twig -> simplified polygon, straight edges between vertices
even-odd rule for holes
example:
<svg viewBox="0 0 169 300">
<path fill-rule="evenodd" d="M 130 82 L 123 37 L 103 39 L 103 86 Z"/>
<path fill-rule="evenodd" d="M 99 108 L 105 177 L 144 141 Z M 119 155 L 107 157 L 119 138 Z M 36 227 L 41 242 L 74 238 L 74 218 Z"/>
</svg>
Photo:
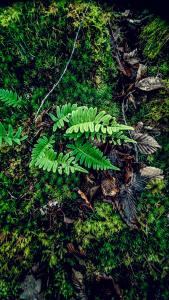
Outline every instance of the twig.
<svg viewBox="0 0 169 300">
<path fill-rule="evenodd" d="M 125 124 L 125 125 L 129 125 L 127 123 L 125 111 L 125 99 L 124 97 L 122 104 L 122 110 L 123 120 Z M 136 144 L 134 144 L 134 148 L 135 152 L 136 162 L 138 162 L 138 152 Z M 132 138 L 132 135 L 130 131 L 128 131 L 131 138 Z"/>
<path fill-rule="evenodd" d="M 111 25 L 110 21 L 109 24 L 109 26 L 110 40 L 112 47 L 112 54 L 113 56 L 116 60 L 118 64 L 120 70 L 123 74 L 123 75 L 127 76 L 127 73 L 120 59 L 120 54 L 119 52 L 117 43 L 115 38 L 114 35 Z"/>
<path fill-rule="evenodd" d="M 92 211 L 93 209 L 93 208 L 90 202 L 84 192 L 82 192 L 79 188 L 77 192 L 84 201 L 87 207 L 91 209 Z"/>
<path fill-rule="evenodd" d="M 77 41 L 79 34 L 80 31 L 85 17 L 87 11 L 89 7 L 89 5 L 88 5 L 85 10 L 83 14 L 83 16 L 77 31 L 76 34 L 73 46 L 72 51 L 68 60 L 65 67 L 58 80 L 53 86 L 49 92 L 47 94 L 42 100 L 38 110 L 35 116 L 35 122 L 40 111 L 46 100 L 54 90 L 59 84 L 61 81 L 66 72 L 71 61 L 75 50 Z"/>
</svg>

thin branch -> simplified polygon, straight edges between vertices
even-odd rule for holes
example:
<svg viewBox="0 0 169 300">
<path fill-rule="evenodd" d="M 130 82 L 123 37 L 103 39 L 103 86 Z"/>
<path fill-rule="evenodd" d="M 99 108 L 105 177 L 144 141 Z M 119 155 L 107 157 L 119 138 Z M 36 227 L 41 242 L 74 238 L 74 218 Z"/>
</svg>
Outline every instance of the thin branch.
<svg viewBox="0 0 169 300">
<path fill-rule="evenodd" d="M 118 64 L 119 68 L 119 69 L 123 74 L 123 75 L 127 76 L 127 73 L 121 61 L 120 56 L 120 55 L 117 43 L 112 29 L 111 24 L 109 21 L 108 27 L 110 35 L 110 40 L 112 48 L 112 55 L 116 60 Z"/>
<path fill-rule="evenodd" d="M 125 99 L 124 97 L 122 104 L 122 112 L 123 120 L 125 124 L 125 125 L 129 125 L 127 123 L 125 111 Z M 134 148 L 135 152 L 136 162 L 138 162 L 138 153 L 137 146 L 138 145 L 134 144 Z M 132 135 L 130 131 L 128 131 L 131 138 L 132 138 Z"/>
<path fill-rule="evenodd" d="M 83 14 L 82 19 L 79 26 L 77 31 L 76 34 L 73 46 L 72 51 L 68 60 L 65 67 L 58 80 L 53 86 L 49 92 L 47 94 L 42 100 L 37 112 L 35 116 L 35 122 L 37 118 L 40 111 L 46 100 L 54 90 L 59 84 L 61 81 L 66 72 L 71 61 L 76 47 L 77 41 L 79 34 L 80 31 L 86 15 L 86 13 L 89 7 L 89 5 L 88 5 L 85 10 Z"/>
</svg>

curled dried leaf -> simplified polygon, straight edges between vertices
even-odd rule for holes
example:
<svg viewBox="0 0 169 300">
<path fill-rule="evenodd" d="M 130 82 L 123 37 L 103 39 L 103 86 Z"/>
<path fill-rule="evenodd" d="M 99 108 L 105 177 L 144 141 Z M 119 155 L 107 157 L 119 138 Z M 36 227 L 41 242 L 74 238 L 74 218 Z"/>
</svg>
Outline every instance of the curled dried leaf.
<svg viewBox="0 0 169 300">
<path fill-rule="evenodd" d="M 145 78 L 137 82 L 136 82 L 135 86 L 141 90 L 146 91 L 150 91 L 162 88 L 164 87 L 164 85 L 162 81 L 159 77 L 148 77 L 146 78 Z"/>
<path fill-rule="evenodd" d="M 147 167 L 142 168 L 140 171 L 141 176 L 147 178 L 151 180 L 152 179 L 163 179 L 163 170 L 155 167 L 145 166 Z"/>
<path fill-rule="evenodd" d="M 151 136 L 147 134 L 138 132 L 132 132 L 133 139 L 137 142 L 137 147 L 140 152 L 140 153 L 145 154 L 151 154 L 157 151 L 158 148 L 162 148 L 161 147 L 155 139 Z"/>
<path fill-rule="evenodd" d="M 117 184 L 116 178 L 114 177 L 110 178 L 112 179 L 104 179 L 101 184 L 101 186 L 102 192 L 104 196 L 115 197 L 119 191 Z"/>
<path fill-rule="evenodd" d="M 87 206 L 88 207 L 93 210 L 92 206 L 90 202 L 84 192 L 83 193 L 80 189 L 77 191 L 80 196 L 84 201 Z"/>
<path fill-rule="evenodd" d="M 124 53 L 123 57 L 125 61 L 131 65 L 135 65 L 135 64 L 139 63 L 139 59 L 137 57 L 137 49 L 134 49 L 134 50 L 128 53 Z"/>
<path fill-rule="evenodd" d="M 145 66 L 145 65 L 140 63 L 139 66 L 138 71 L 137 69 L 137 73 L 136 80 L 140 80 L 146 75 L 147 71 L 147 66 Z"/>
</svg>

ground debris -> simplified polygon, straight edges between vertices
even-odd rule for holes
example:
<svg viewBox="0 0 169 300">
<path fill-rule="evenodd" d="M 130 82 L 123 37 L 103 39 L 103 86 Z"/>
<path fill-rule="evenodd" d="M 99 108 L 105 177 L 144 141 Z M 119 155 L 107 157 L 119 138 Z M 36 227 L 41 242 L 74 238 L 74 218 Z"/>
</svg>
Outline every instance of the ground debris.
<svg viewBox="0 0 169 300">
<path fill-rule="evenodd" d="M 137 72 L 136 80 L 138 81 L 142 79 L 147 73 L 147 66 L 141 63 L 140 62 Z"/>
<path fill-rule="evenodd" d="M 128 64 L 133 65 L 138 64 L 139 62 L 139 60 L 137 56 L 137 49 L 134 49 L 134 50 L 128 53 L 124 53 L 123 56 L 124 62 L 125 60 Z"/>
<path fill-rule="evenodd" d="M 151 136 L 145 133 L 136 132 L 132 132 L 132 136 L 135 141 L 137 142 L 136 146 L 138 149 L 140 153 L 145 154 L 151 154 L 157 151 L 161 147 L 155 139 Z"/>
<path fill-rule="evenodd" d="M 158 77 L 147 77 L 143 79 L 137 82 L 136 82 L 135 86 L 139 89 L 145 91 L 152 91 L 157 89 L 164 88 L 164 84 L 160 78 Z"/>
<path fill-rule="evenodd" d="M 84 201 L 86 206 L 91 209 L 93 210 L 93 208 L 90 202 L 84 192 L 82 192 L 79 188 L 78 191 L 77 191 L 80 196 Z"/>
<path fill-rule="evenodd" d="M 147 166 L 143 168 L 140 171 L 141 176 L 143 177 L 151 180 L 152 179 L 163 179 L 163 170 L 159 168 Z"/>
<path fill-rule="evenodd" d="M 21 283 L 21 288 L 23 291 L 20 296 L 20 299 L 29 300 L 40 300 L 44 299 L 41 294 L 40 296 L 41 288 L 41 281 L 40 279 L 36 280 L 33 275 L 28 275 L 24 278 L 26 279 Z"/>
<path fill-rule="evenodd" d="M 105 179 L 101 182 L 101 186 L 102 192 L 104 196 L 115 197 L 119 191 L 119 189 L 117 185 L 117 181 L 115 177 L 110 178 Z"/>
<path fill-rule="evenodd" d="M 81 272 L 76 270 L 73 267 L 72 272 L 72 281 L 75 288 L 77 292 L 78 299 L 81 300 L 87 300 L 88 298 L 85 291 L 84 277 L 82 273 Z"/>
</svg>

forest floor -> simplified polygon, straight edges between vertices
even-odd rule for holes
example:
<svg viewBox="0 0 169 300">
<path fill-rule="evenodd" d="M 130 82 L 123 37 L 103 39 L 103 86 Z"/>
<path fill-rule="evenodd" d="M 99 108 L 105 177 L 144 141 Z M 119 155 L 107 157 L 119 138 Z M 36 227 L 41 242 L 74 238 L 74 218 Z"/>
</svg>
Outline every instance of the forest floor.
<svg viewBox="0 0 169 300">
<path fill-rule="evenodd" d="M 169 187 L 168 183 L 169 161 L 168 123 L 169 115 L 169 28 L 167 21 L 147 10 L 139 10 L 104 1 L 100 4 L 96 1 L 38 1 L 20 1 L 0 9 L 0 159 L 0 299 L 5 300 L 25 299 L 30 300 L 68 300 L 156 299 L 169 299 L 168 283 L 169 279 Z M 86 132 L 93 132 L 92 126 L 80 128 L 79 132 L 67 126 L 77 108 L 82 115 L 81 120 L 103 111 L 107 127 L 111 118 L 112 126 L 121 128 L 119 132 L 102 132 L 100 141 L 97 134 L 93 139 Z M 53 174 L 55 166 L 51 162 L 56 155 L 54 151 L 63 152 L 71 160 L 70 148 L 74 150 L 75 160 L 70 168 L 71 161 L 67 161 L 62 170 Z M 38 144 L 44 143 L 48 152 L 48 161 L 32 161 Z M 86 149 L 77 143 L 73 143 L 71 137 L 76 138 L 78 132 L 78 138 L 88 145 Z M 85 158 L 76 153 L 77 147 L 88 152 L 90 159 Z"/>
</svg>

